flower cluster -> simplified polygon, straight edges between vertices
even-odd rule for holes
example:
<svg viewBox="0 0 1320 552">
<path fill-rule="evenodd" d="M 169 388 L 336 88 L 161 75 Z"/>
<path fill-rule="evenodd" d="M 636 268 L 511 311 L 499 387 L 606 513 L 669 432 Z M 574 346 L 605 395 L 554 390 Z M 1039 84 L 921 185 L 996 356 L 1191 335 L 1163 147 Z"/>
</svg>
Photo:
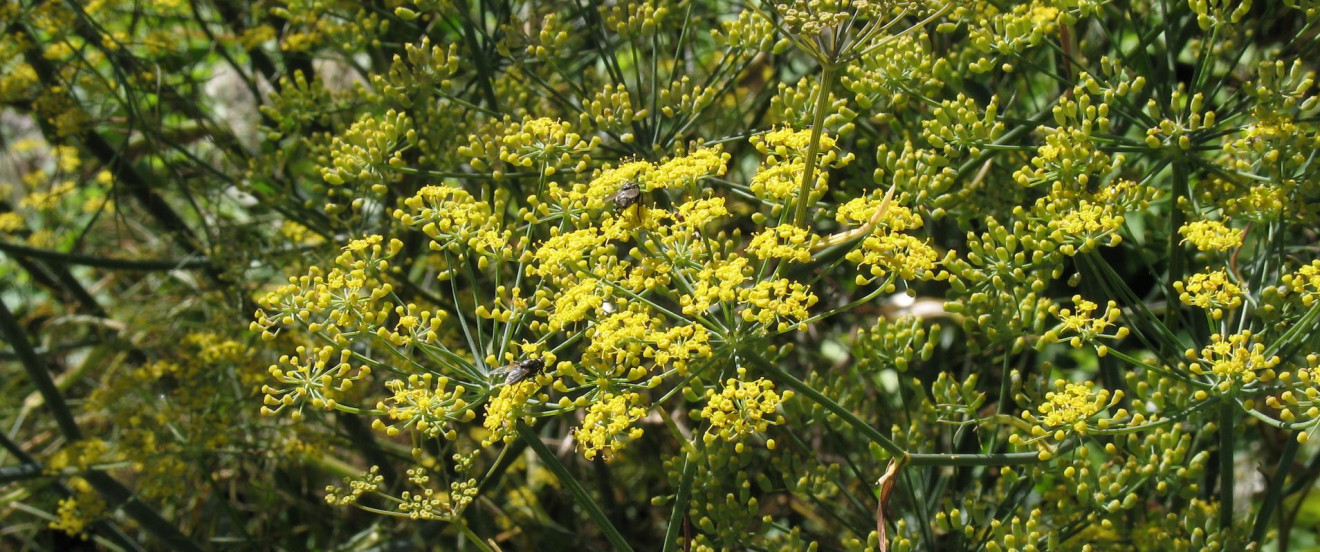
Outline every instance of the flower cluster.
<svg viewBox="0 0 1320 552">
<path fill-rule="evenodd" d="M 1179 234 L 1183 236 L 1185 242 L 1189 242 L 1200 251 L 1208 251 L 1221 252 L 1241 247 L 1243 243 L 1243 232 L 1231 228 L 1221 221 L 1210 219 L 1190 222 L 1178 229 Z"/>
<path fill-rule="evenodd" d="M 592 403 L 579 427 L 573 431 L 586 459 L 594 459 L 599 453 L 606 461 L 610 460 L 617 451 L 623 448 L 626 439 L 635 439 L 641 437 L 643 430 L 632 425 L 646 414 L 646 409 L 640 406 L 642 399 L 638 393 L 624 393 L 620 394 L 608 394 Z"/>
<path fill-rule="evenodd" d="M 793 396 L 791 392 L 785 392 L 783 396 L 775 392 L 773 383 L 765 379 L 745 380 L 730 378 L 719 391 L 708 389 L 706 393 L 707 402 L 701 412 L 701 418 L 710 422 L 710 428 L 703 438 L 709 444 L 717 439 L 737 443 L 736 450 L 742 452 L 740 440 L 747 435 L 765 432 L 771 424 L 783 424 L 784 420 L 778 413 L 779 404 Z M 772 439 L 767 443 L 772 449 L 774 445 Z"/>
<path fill-rule="evenodd" d="M 1209 344 L 1199 351 L 1192 349 L 1186 350 L 1186 358 L 1192 362 L 1189 369 L 1192 374 L 1206 378 L 1216 391 L 1227 394 L 1257 382 L 1267 383 L 1275 379 L 1274 369 L 1282 360 L 1277 356 L 1267 355 L 1265 346 L 1250 330 L 1225 337 L 1220 334 L 1212 335 Z"/>
<path fill-rule="evenodd" d="M 1219 270 L 1210 272 L 1194 274 L 1184 281 L 1175 282 L 1174 287 L 1179 293 L 1179 300 L 1185 304 L 1199 307 L 1208 311 L 1215 320 L 1222 319 L 1225 311 L 1236 309 L 1242 305 L 1244 294 L 1242 288 L 1229 279 L 1226 270 Z"/>
</svg>

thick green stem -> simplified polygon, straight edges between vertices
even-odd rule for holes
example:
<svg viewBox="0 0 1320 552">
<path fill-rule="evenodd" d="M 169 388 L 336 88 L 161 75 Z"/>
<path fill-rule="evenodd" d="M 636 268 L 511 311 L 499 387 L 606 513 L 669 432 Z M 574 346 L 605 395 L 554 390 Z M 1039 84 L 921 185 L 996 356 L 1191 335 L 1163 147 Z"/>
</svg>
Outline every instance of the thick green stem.
<svg viewBox="0 0 1320 552">
<path fill-rule="evenodd" d="M 810 202 L 810 193 L 814 186 L 817 158 L 820 152 L 820 140 L 823 129 L 826 107 L 828 103 L 829 91 L 832 86 L 835 75 L 835 67 L 831 64 L 823 64 L 818 95 L 814 110 L 810 140 L 805 160 L 805 166 L 797 200 L 797 204 L 793 225 L 801 227 L 805 224 L 807 209 Z"/>
</svg>

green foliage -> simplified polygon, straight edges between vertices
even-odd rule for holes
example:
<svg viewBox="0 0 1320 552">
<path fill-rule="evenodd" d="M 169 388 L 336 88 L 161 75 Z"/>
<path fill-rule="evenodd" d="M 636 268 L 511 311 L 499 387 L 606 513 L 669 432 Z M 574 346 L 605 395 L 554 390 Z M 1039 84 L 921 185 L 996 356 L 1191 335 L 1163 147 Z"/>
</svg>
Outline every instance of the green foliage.
<svg viewBox="0 0 1320 552">
<path fill-rule="evenodd" d="M 5 338 L 3 468 L 7 547 L 58 548 L 72 536 L 123 549 L 364 549 L 395 544 L 462 549 L 1153 550 L 1271 550 L 1314 541 L 1309 492 L 1320 473 L 1320 455 L 1306 443 L 1320 425 L 1320 253 L 1316 7 L 1305 2 L 964 2 L 803 0 L 776 4 L 654 0 L 640 3 L 349 1 L 35 2 L 0 6 L 0 131 L 7 151 L 0 208 L 0 327 Z"/>
</svg>

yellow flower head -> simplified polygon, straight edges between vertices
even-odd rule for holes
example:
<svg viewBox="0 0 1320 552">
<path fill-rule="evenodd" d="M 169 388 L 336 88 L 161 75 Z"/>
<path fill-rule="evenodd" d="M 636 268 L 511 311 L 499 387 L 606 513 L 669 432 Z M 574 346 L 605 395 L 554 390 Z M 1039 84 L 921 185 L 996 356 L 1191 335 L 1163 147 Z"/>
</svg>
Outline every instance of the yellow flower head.
<svg viewBox="0 0 1320 552">
<path fill-rule="evenodd" d="M 1111 394 L 1106 390 L 1095 391 L 1093 382 L 1077 383 L 1070 383 L 1057 379 L 1054 383 L 1055 390 L 1046 394 L 1046 400 L 1039 408 L 1039 418 L 1028 412 L 1024 413 L 1024 418 L 1037 424 L 1033 429 L 1033 433 L 1041 437 L 1052 434 L 1054 441 L 1062 441 L 1069 433 L 1084 434 L 1088 431 L 1087 420 L 1110 405 Z"/>
<path fill-rule="evenodd" d="M 785 224 L 779 226 L 768 228 L 754 236 L 747 247 L 746 251 L 753 256 L 763 259 L 783 259 L 789 261 L 803 263 L 811 260 L 811 250 L 817 240 L 816 236 L 807 229 L 790 224 Z"/>
<path fill-rule="evenodd" d="M 1248 330 L 1225 338 L 1220 334 L 1211 335 L 1211 343 L 1198 352 L 1190 348 L 1186 353 L 1188 359 L 1194 361 L 1189 369 L 1193 374 L 1211 377 L 1220 392 L 1227 392 L 1236 387 L 1248 385 L 1258 380 L 1267 381 L 1274 379 L 1274 369 L 1282 360 L 1277 356 L 1265 356 L 1265 345 Z"/>
<path fill-rule="evenodd" d="M 719 439 L 729 442 L 736 442 L 746 435 L 765 432 L 769 425 L 783 423 L 783 417 L 777 414 L 777 409 L 784 399 L 791 397 L 788 392 L 784 398 L 775 392 L 773 383 L 764 379 L 745 381 L 729 378 L 721 390 L 708 389 L 706 393 L 707 402 L 701 411 L 701 417 L 711 424 L 703 439 L 709 444 Z"/>
<path fill-rule="evenodd" d="M 1243 236 L 1242 232 L 1229 227 L 1221 221 L 1213 220 L 1202 220 L 1188 223 L 1179 228 L 1179 232 L 1184 238 L 1184 242 L 1191 242 L 1199 251 L 1225 251 L 1241 247 L 1243 243 Z"/>
<path fill-rule="evenodd" d="M 1192 275 L 1185 281 L 1174 282 L 1174 287 L 1180 293 L 1179 298 L 1182 303 L 1209 310 L 1212 316 L 1217 320 L 1221 319 L 1225 309 L 1229 310 L 1237 308 L 1242 304 L 1243 292 L 1241 288 L 1228 279 L 1226 271 L 1221 269 L 1217 271 Z"/>
<path fill-rule="evenodd" d="M 725 174 L 730 156 L 717 148 L 702 148 L 688 155 L 674 158 L 656 167 L 651 176 L 651 189 L 662 188 L 681 188 L 709 176 L 721 176 Z"/>
<path fill-rule="evenodd" d="M 589 407 L 581 426 L 575 429 L 574 433 L 579 446 L 588 460 L 593 459 L 598 453 L 602 454 L 605 460 L 611 460 L 614 454 L 625 446 L 627 439 L 636 439 L 642 435 L 642 429 L 631 425 L 647 414 L 647 409 L 639 405 L 643 399 L 636 392 L 624 394 L 608 394 Z"/>
</svg>

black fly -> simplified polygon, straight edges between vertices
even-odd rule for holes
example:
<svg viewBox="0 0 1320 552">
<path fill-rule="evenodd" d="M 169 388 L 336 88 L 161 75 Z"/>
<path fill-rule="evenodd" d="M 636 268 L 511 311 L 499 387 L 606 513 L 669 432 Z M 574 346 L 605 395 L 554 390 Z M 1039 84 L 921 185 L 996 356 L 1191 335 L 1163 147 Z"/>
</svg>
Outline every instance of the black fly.
<svg viewBox="0 0 1320 552">
<path fill-rule="evenodd" d="M 507 374 L 504 385 L 512 385 L 518 383 L 530 377 L 540 373 L 544 366 L 544 361 L 539 358 L 532 358 L 511 363 L 492 372 L 495 376 Z"/>
</svg>

